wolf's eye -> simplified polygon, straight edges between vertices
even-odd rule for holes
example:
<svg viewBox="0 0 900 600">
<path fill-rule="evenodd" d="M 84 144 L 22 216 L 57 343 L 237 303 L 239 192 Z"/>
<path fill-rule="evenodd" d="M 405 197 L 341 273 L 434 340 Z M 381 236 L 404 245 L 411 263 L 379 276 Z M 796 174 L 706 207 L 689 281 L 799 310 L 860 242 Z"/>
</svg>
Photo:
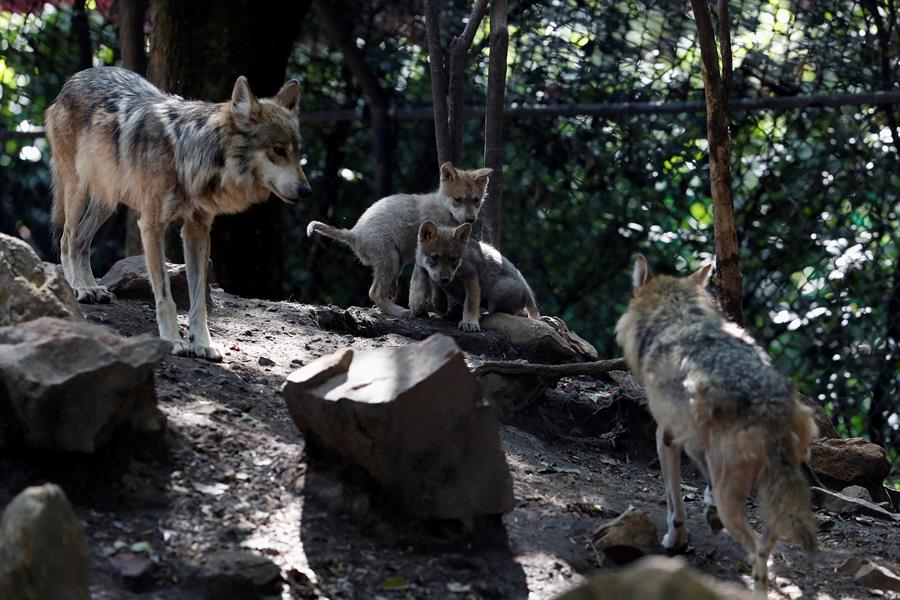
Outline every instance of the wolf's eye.
<svg viewBox="0 0 900 600">
<path fill-rule="evenodd" d="M 453 198 L 454 202 L 457 204 L 462 204 L 464 201 L 464 199 L 460 198 L 456 197 L 458 198 Z"/>
<path fill-rule="evenodd" d="M 459 256 L 451 256 L 450 259 L 451 263 L 455 263 L 459 260 Z"/>
<path fill-rule="evenodd" d="M 440 256 L 436 254 L 432 254 L 430 258 L 433 263 L 435 263 L 438 261 L 439 257 Z"/>
<path fill-rule="evenodd" d="M 286 149 L 282 146 L 276 146 L 272 148 L 277 157 L 286 158 L 287 154 Z"/>
</svg>

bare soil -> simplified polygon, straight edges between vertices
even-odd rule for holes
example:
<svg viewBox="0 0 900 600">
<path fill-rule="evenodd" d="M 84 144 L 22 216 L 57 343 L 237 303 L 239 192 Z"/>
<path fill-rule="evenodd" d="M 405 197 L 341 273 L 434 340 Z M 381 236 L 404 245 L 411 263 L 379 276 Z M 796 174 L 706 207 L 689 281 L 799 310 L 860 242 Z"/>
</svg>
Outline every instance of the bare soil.
<svg viewBox="0 0 900 600">
<path fill-rule="evenodd" d="M 169 356 L 155 371 L 159 404 L 169 420 L 165 440 L 121 440 L 93 456 L 6 455 L 0 458 L 0 507 L 26 486 L 51 481 L 63 485 L 85 526 L 91 557 L 93 596 L 98 599 L 143 598 L 180 599 L 202 596 L 191 580 L 203 558 L 222 550 L 250 550 L 272 559 L 282 570 L 281 598 L 550 598 L 576 585 L 593 571 L 613 567 L 590 545 L 591 534 L 598 524 L 632 505 L 647 512 L 662 533 L 666 516 L 663 488 L 636 390 L 622 377 L 565 379 L 501 432 L 519 505 L 501 518 L 478 519 L 471 530 L 456 522 L 424 523 L 392 514 L 362 474 L 306 448 L 278 393 L 285 376 L 301 365 L 348 345 L 358 349 L 403 344 L 437 330 L 456 336 L 464 349 L 484 354 L 471 359 L 509 357 L 509 350 L 491 334 L 462 334 L 450 324 L 398 324 L 393 334 L 391 322 L 365 308 L 348 312 L 293 304 L 241 299 L 216 290 L 210 326 L 215 342 L 227 350 L 223 364 Z M 872 559 L 900 572 L 900 526 L 866 517 L 845 518 L 820 512 L 820 553 L 811 559 L 785 542 L 775 550 L 770 598 L 865 598 L 871 594 L 834 569 L 850 556 Z M 711 536 L 701 515 L 703 482 L 690 467 L 685 467 L 684 490 L 692 539 L 686 556 L 693 565 L 719 578 L 751 583 L 741 547 L 725 534 Z M 156 332 L 151 302 L 119 300 L 113 305 L 84 306 L 87 317 L 127 335 Z M 151 574 L 138 590 L 118 576 L 109 559 L 130 547 L 153 562 Z"/>
</svg>

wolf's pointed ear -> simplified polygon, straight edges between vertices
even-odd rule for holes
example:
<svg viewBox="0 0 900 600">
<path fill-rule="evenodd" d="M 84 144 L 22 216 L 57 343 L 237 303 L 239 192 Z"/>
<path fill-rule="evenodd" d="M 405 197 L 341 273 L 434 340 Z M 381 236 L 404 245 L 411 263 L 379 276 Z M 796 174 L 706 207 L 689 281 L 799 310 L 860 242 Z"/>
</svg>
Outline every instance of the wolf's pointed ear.
<svg viewBox="0 0 900 600">
<path fill-rule="evenodd" d="M 428 241 L 432 239 L 436 236 L 438 228 L 436 224 L 430 221 L 426 221 L 421 224 L 418 235 L 420 241 Z"/>
<path fill-rule="evenodd" d="M 475 180 L 480 184 L 486 185 L 494 169 L 488 168 L 482 168 L 471 171 L 471 173 Z"/>
<path fill-rule="evenodd" d="M 707 259 L 699 269 L 688 277 L 696 284 L 702 287 L 705 287 L 710 277 L 714 263 L 713 259 Z"/>
<path fill-rule="evenodd" d="M 636 290 L 646 283 L 652 276 L 652 274 L 648 263 L 645 257 L 639 254 L 635 257 L 635 261 L 633 270 L 632 279 L 633 289 Z"/>
<path fill-rule="evenodd" d="M 441 175 L 441 179 L 447 181 L 452 181 L 457 178 L 458 174 L 456 169 L 452 163 L 449 161 L 442 164 L 440 168 Z"/>
<path fill-rule="evenodd" d="M 300 84 L 298 80 L 294 79 L 291 79 L 283 85 L 274 98 L 276 102 L 277 102 L 291 112 L 297 112 L 299 105 Z"/>
<path fill-rule="evenodd" d="M 453 233 L 453 237 L 463 243 L 468 243 L 468 241 L 472 231 L 472 227 L 471 223 L 463 223 L 455 228 Z"/>
<path fill-rule="evenodd" d="M 235 113 L 243 117 L 248 118 L 259 110 L 259 105 L 258 100 L 251 91 L 246 77 L 240 75 L 236 81 L 233 89 L 232 98 L 232 106 Z"/>
</svg>

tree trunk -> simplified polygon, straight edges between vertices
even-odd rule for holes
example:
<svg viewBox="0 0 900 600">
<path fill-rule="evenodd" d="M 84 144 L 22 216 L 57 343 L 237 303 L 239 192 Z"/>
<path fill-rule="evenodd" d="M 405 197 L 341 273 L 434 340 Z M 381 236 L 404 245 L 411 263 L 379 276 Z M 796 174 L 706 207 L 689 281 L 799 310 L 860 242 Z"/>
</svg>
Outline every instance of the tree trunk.
<svg viewBox="0 0 900 600">
<path fill-rule="evenodd" d="M 380 83 L 378 77 L 368 65 L 363 54 L 357 46 L 351 34 L 352 30 L 340 17 L 330 0 L 315 0 L 313 8 L 323 27 L 328 33 L 330 38 L 342 55 L 347 66 L 369 99 L 371 107 L 371 122 L 373 134 L 373 145 L 375 186 L 378 197 L 384 197 L 392 193 L 391 176 L 392 167 L 391 148 L 390 96 Z"/>
<path fill-rule="evenodd" d="M 229 100 L 236 77 L 247 75 L 252 91 L 259 96 L 272 96 L 284 82 L 287 63 L 301 24 L 310 7 L 311 0 L 292 2 L 285 0 L 266 3 L 264 11 L 258 3 L 247 0 L 194 0 L 187 2 L 176 0 L 152 0 L 153 22 L 149 70 L 150 79 L 164 90 L 189 98 L 220 101 Z M 283 290 L 284 249 L 280 234 L 285 208 L 280 202 L 270 201 L 255 206 L 244 214 L 217 217 L 212 231 L 212 256 L 215 278 L 225 288 L 238 295 L 269 298 L 281 297 Z"/>
<path fill-rule="evenodd" d="M 502 172 L 503 162 L 503 114 L 504 110 L 508 45 L 507 0 L 492 0 L 490 23 L 490 50 L 488 83 L 485 118 L 485 139 L 484 154 L 485 166 L 493 169 L 488 185 L 483 220 L 482 239 L 499 250 L 501 246 L 501 223 L 503 192 Z"/>
<path fill-rule="evenodd" d="M 434 108 L 434 121 L 435 137 L 438 159 L 438 166 L 451 159 L 451 149 L 448 119 L 447 91 L 447 77 L 444 64 L 444 56 L 440 32 L 441 26 L 438 0 L 425 0 L 425 17 L 432 92 Z"/>
<path fill-rule="evenodd" d="M 719 65 L 719 55 L 710 10 L 706 0 L 691 0 L 698 31 L 707 111 L 707 133 L 710 154 L 709 163 L 715 239 L 716 265 L 715 283 L 720 303 L 729 318 L 739 324 L 743 324 L 742 301 L 742 278 L 739 262 L 739 253 L 735 226 L 730 166 L 731 142 L 728 126 L 727 99 L 725 86 L 730 79 L 731 52 L 728 22 L 727 1 L 719 0 L 719 17 L 723 63 L 727 72 L 723 74 Z"/>
<path fill-rule="evenodd" d="M 144 75 L 146 74 L 147 61 L 145 49 L 146 38 L 144 31 L 148 1 L 144 0 L 119 0 L 119 26 L 118 37 L 123 67 Z M 127 209 L 126 228 L 125 253 L 127 257 L 143 253 L 139 229 L 137 225 L 138 213 L 132 209 Z"/>
<path fill-rule="evenodd" d="M 85 0 L 75 0 L 73 4 L 72 31 L 75 38 L 78 54 L 78 71 L 92 67 L 92 57 L 93 53 Z"/>
</svg>

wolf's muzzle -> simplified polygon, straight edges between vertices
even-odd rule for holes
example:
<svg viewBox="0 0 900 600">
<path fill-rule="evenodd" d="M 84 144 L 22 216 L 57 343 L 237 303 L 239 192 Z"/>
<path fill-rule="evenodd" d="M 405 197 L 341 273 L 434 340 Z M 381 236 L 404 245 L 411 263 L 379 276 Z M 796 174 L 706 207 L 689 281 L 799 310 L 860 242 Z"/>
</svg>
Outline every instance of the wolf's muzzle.
<svg viewBox="0 0 900 600">
<path fill-rule="evenodd" d="M 312 195 L 313 191 L 311 186 L 307 185 L 302 185 L 298 186 L 297 191 L 297 196 L 300 198 L 306 198 Z"/>
</svg>

